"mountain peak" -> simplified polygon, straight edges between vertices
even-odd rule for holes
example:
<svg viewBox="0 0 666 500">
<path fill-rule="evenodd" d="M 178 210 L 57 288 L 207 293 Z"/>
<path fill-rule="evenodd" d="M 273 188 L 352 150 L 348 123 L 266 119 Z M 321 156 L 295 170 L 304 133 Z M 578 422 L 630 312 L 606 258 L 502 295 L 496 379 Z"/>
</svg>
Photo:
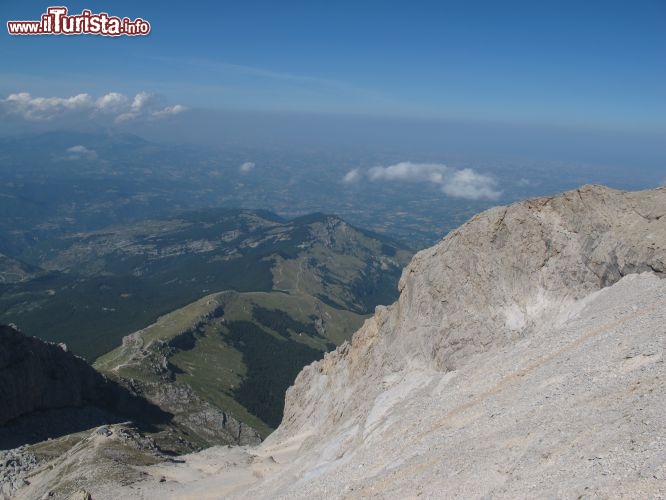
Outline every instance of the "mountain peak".
<svg viewBox="0 0 666 500">
<path fill-rule="evenodd" d="M 480 397 L 474 390 L 449 381 L 468 373 L 480 381 L 485 377 L 499 382 L 495 389 L 488 389 L 487 399 L 510 385 L 504 375 L 520 380 L 541 357 L 549 359 L 553 380 L 576 372 L 558 373 L 558 364 L 573 356 L 581 366 L 587 366 L 584 357 L 590 355 L 584 339 L 600 334 L 602 328 L 616 328 L 609 319 L 617 318 L 628 332 L 623 350 L 640 352 L 643 360 L 659 359 L 666 331 L 652 332 L 644 326 L 659 324 L 654 303 L 666 304 L 665 280 L 653 279 L 666 273 L 666 189 L 627 193 L 592 184 L 551 197 L 524 201 L 482 212 L 433 247 L 418 253 L 404 271 L 400 283 L 401 295 L 395 304 L 377 311 L 354 336 L 352 341 L 303 370 L 287 394 L 284 422 L 264 446 L 275 451 L 308 435 L 301 450 L 316 448 L 307 459 L 295 460 L 310 471 L 324 463 L 329 452 L 337 456 L 367 456 L 371 449 L 380 456 L 387 446 L 386 439 L 414 432 L 401 408 L 409 404 L 433 413 L 431 395 L 449 391 L 454 402 L 448 403 L 451 417 L 416 440 L 404 439 L 404 453 L 424 453 L 434 459 L 433 451 L 422 447 L 432 441 L 442 442 L 440 433 L 469 432 L 478 427 L 478 436 L 490 431 L 494 410 L 475 414 L 467 405 Z M 600 415 L 591 411 L 580 418 L 597 418 L 605 422 L 621 408 L 634 416 L 638 409 L 625 399 L 617 407 L 609 402 Z M 552 434 L 556 428 L 520 429 L 521 417 L 517 417 L 519 424 L 512 432 L 525 432 L 515 446 L 520 450 L 530 444 L 529 432 Z M 331 455 L 327 479 L 334 482 L 343 477 L 332 471 L 345 469 L 345 459 L 336 461 Z M 600 380 L 628 389 L 633 382 L 616 380 L 605 369 L 598 370 Z M 483 464 L 483 451 L 475 457 L 470 446 L 484 446 L 478 438 L 472 438 L 466 452 L 470 463 Z M 585 395 L 573 385 L 571 394 L 559 394 L 567 408 Z M 631 319 L 632 310 L 643 311 L 646 305 L 653 308 L 645 311 L 640 328 Z M 534 404 L 547 404 L 548 390 L 534 393 Z M 410 483 L 408 468 L 396 483 L 416 487 L 417 480 Z M 663 389 L 650 408 L 650 413 L 663 403 Z M 380 460 L 388 470 L 381 473 L 385 479 L 390 476 L 388 458 Z M 446 491 L 461 493 L 464 484 L 447 487 Z M 428 466 L 431 481 L 437 477 L 434 462 Z M 614 348 L 600 340 L 599 349 L 605 352 Z M 656 347 L 643 353 L 642 341 Z M 561 358 L 551 355 L 564 345 Z M 593 453 L 590 446 L 578 445 L 586 453 Z M 541 341 L 553 352 L 537 347 Z M 529 412 L 529 402 L 525 402 L 522 411 Z M 322 485 L 324 478 L 311 481 Z"/>
</svg>

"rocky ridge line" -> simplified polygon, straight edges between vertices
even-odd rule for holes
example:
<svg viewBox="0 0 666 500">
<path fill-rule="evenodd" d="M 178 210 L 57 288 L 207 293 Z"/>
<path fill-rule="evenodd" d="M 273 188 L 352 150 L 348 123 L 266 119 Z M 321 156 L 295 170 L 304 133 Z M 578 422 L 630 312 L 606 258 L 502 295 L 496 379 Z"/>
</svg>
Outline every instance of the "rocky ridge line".
<svg viewBox="0 0 666 500">
<path fill-rule="evenodd" d="M 316 436 L 324 435 L 341 422 L 367 413 L 370 405 L 386 387 L 385 376 L 409 370 L 455 370 L 472 354 L 507 345 L 526 335 L 535 324 L 549 320 L 582 297 L 618 281 L 624 275 L 646 271 L 664 274 L 666 269 L 666 188 L 637 192 L 622 192 L 602 186 L 586 185 L 579 189 L 548 197 L 528 200 L 505 207 L 498 207 L 479 214 L 431 248 L 419 252 L 403 272 L 399 286 L 401 294 L 397 302 L 388 307 L 380 307 L 349 342 L 304 369 L 286 395 L 285 414 L 281 426 L 269 439 L 273 444 L 306 430 Z"/>
</svg>

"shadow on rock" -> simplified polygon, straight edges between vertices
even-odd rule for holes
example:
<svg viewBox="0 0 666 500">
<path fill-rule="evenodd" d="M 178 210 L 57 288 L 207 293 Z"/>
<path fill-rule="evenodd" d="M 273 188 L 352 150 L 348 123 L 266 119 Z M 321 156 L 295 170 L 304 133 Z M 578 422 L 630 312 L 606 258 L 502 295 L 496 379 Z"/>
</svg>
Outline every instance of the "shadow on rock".
<svg viewBox="0 0 666 500">
<path fill-rule="evenodd" d="M 66 347 L 26 336 L 11 326 L 0 326 L 0 420 L 0 449 L 7 449 L 89 429 L 95 426 L 132 420 L 143 430 L 151 431 L 157 425 L 169 423 L 173 416 L 123 386 L 99 373 L 83 359 L 67 352 Z"/>
</svg>

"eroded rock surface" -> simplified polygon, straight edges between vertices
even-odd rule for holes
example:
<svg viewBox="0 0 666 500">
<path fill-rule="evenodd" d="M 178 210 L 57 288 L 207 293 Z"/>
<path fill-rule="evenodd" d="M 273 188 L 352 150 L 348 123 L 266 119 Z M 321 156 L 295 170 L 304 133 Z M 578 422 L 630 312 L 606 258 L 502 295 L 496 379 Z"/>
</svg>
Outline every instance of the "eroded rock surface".
<svg viewBox="0 0 666 500">
<path fill-rule="evenodd" d="M 570 308 L 575 301 L 617 281 L 624 275 L 644 271 L 666 273 L 666 188 L 627 194 L 600 186 L 585 186 L 580 189 L 551 197 L 535 199 L 489 210 L 478 215 L 434 246 L 417 254 L 405 270 L 400 281 L 401 294 L 397 302 L 388 308 L 381 308 L 354 336 L 351 345 L 344 345 L 323 360 L 304 369 L 287 395 L 285 417 L 274 439 L 279 439 L 305 427 L 319 434 L 353 415 L 365 415 L 375 398 L 385 390 L 387 376 L 413 370 L 453 371 L 468 362 L 470 355 L 491 349 L 510 346 L 540 326 L 552 324 L 554 316 Z"/>
</svg>

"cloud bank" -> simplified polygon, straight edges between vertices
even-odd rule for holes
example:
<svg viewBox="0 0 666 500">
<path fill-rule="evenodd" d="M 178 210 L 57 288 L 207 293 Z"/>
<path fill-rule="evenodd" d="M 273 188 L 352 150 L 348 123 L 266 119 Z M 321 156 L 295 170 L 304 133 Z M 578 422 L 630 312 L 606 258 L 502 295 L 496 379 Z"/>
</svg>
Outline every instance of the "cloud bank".
<svg viewBox="0 0 666 500">
<path fill-rule="evenodd" d="M 497 189 L 497 181 L 491 176 L 479 173 L 472 169 L 468 168 L 458 170 L 442 164 L 403 162 L 384 167 L 380 166 L 374 167 L 364 172 L 359 169 L 350 170 L 341 181 L 346 184 L 359 183 L 364 177 L 373 182 L 395 182 L 428 183 L 439 186 L 442 192 L 450 197 L 473 200 L 497 200 L 503 193 Z"/>
<path fill-rule="evenodd" d="M 48 121 L 67 116 L 77 115 L 92 118 L 98 116 L 107 116 L 117 123 L 140 119 L 160 119 L 186 111 L 186 107 L 179 104 L 172 106 L 164 106 L 161 98 L 154 94 L 143 92 L 138 93 L 132 99 L 120 93 L 112 92 L 95 99 L 91 95 L 84 93 L 69 97 L 36 97 L 26 92 L 11 94 L 4 99 L 0 99 L 0 111 L 6 114 L 18 116 L 28 121 Z"/>
</svg>

